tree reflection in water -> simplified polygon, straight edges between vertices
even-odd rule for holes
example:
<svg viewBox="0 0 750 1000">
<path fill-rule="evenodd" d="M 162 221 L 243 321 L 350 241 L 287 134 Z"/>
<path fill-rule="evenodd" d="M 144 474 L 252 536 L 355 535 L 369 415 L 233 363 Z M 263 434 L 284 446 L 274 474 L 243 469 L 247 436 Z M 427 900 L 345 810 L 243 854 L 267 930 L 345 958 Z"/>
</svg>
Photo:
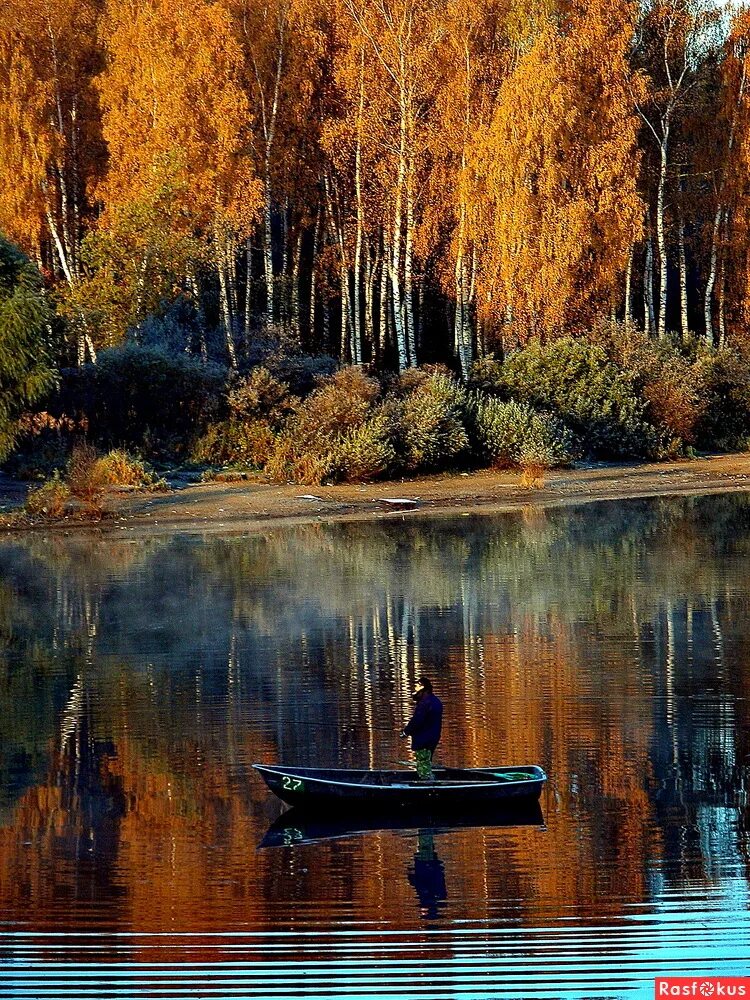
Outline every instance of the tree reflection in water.
<svg viewBox="0 0 750 1000">
<path fill-rule="evenodd" d="M 746 764 L 750 750 L 750 675 L 745 656 L 750 633 L 750 505 L 744 496 L 594 505 L 488 518 L 424 519 L 284 528 L 264 536 L 119 540 L 29 536 L 0 543 L 0 910 L 9 926 L 210 930 L 287 926 L 297 920 L 406 925 L 419 922 L 414 893 L 432 922 L 469 920 L 537 927 L 556 920 L 612 921 L 684 889 L 738 900 L 748 860 Z M 253 850 L 280 809 L 249 771 L 254 759 L 326 766 L 388 766 L 402 752 L 397 735 L 409 711 L 413 679 L 424 670 L 434 677 L 446 706 L 442 760 L 457 765 L 541 763 L 552 778 L 544 802 L 547 832 L 532 827 L 457 829 L 438 841 L 439 859 L 426 844 L 415 856 L 411 838 L 386 831 L 297 846 L 292 853 Z M 419 874 L 446 870 L 450 891 L 419 889 Z"/>
</svg>

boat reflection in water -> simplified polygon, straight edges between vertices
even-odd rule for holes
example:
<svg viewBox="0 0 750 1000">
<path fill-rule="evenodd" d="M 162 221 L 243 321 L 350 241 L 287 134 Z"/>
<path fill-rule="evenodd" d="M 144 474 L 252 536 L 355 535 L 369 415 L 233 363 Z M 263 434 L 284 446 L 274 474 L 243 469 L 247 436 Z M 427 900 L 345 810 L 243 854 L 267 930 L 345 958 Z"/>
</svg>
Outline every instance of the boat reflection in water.
<svg viewBox="0 0 750 1000">
<path fill-rule="evenodd" d="M 285 811 L 270 825 L 258 848 L 285 847 L 309 844 L 370 833 L 386 831 L 417 832 L 431 834 L 444 834 L 458 829 L 527 826 L 544 827 L 544 816 L 538 800 L 511 806 L 507 804 L 466 811 L 454 817 L 418 810 L 401 810 L 389 816 L 370 813 L 335 814 L 327 818 L 295 808 Z"/>
<path fill-rule="evenodd" d="M 417 835 L 416 849 L 407 871 L 407 880 L 415 889 L 422 919 L 433 920 L 438 918 L 448 899 L 445 866 L 437 850 L 435 837 L 458 830 L 529 826 L 545 829 L 543 812 L 538 800 L 513 806 L 493 807 L 470 811 L 454 818 L 414 811 L 401 812 L 389 817 L 364 814 L 345 817 L 338 815 L 328 819 L 322 819 L 301 809 L 293 808 L 285 811 L 269 828 L 257 848 L 290 847 L 307 845 L 372 833 L 393 831 Z"/>
</svg>

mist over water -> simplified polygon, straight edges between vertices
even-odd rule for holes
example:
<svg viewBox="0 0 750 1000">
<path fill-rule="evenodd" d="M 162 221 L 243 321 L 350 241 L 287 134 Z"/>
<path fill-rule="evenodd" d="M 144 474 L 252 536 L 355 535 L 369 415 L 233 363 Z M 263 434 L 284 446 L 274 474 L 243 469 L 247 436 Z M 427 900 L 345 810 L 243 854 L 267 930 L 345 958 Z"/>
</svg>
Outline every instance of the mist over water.
<svg viewBox="0 0 750 1000">
<path fill-rule="evenodd" d="M 492 517 L 419 518 L 279 528 L 266 535 L 115 539 L 32 535 L 0 541 L 0 997 L 289 997 L 528 998 L 651 997 L 656 974 L 745 974 L 750 964 L 747 780 L 750 746 L 750 497 L 735 496 L 600 504 Z M 391 766 L 406 754 L 398 733 L 409 712 L 412 681 L 427 671 L 447 708 L 440 759 L 458 765 L 539 763 L 550 775 L 539 818 L 518 826 L 494 824 L 446 829 L 362 829 L 294 823 L 280 829 L 278 847 L 257 848 L 282 810 L 250 768 L 254 760 L 326 766 Z"/>
</svg>

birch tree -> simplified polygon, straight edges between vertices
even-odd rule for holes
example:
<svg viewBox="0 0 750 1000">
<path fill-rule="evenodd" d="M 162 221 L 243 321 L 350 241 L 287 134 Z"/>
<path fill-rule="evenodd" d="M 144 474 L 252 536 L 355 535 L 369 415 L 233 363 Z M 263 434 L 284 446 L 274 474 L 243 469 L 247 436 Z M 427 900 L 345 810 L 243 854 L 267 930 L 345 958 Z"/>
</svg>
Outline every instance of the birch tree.
<svg viewBox="0 0 750 1000">
<path fill-rule="evenodd" d="M 476 241 L 482 248 L 478 277 L 482 305 L 492 316 L 511 312 L 519 336 L 547 336 L 584 328 L 605 311 L 621 287 L 632 242 L 639 232 L 642 208 L 635 184 L 640 158 L 637 146 L 638 120 L 632 107 L 628 53 L 637 14 L 636 5 L 625 0 L 601 0 L 594 4 L 573 3 L 536 20 L 530 33 L 516 49 L 512 66 L 501 84 L 490 124 L 478 134 L 476 144 L 478 227 Z"/>
<path fill-rule="evenodd" d="M 646 73 L 648 80 L 648 93 L 645 100 L 634 94 L 634 102 L 644 126 L 644 134 L 647 141 L 652 143 L 656 152 L 654 225 L 658 258 L 658 308 L 656 318 L 656 331 L 659 339 L 664 339 L 667 331 L 668 262 L 667 228 L 667 211 L 674 139 L 682 119 L 694 105 L 702 57 L 710 43 L 711 31 L 716 22 L 716 9 L 705 0 L 659 0 L 649 6 L 639 26 L 636 43 L 636 65 Z"/>
<path fill-rule="evenodd" d="M 234 367 L 237 363 L 234 330 L 236 303 L 235 247 L 252 226 L 259 199 L 258 185 L 246 150 L 249 107 L 240 83 L 241 55 L 233 37 L 229 17 L 221 7 L 206 0 L 185 0 L 178 9 L 166 0 L 109 0 L 104 25 L 107 67 L 100 81 L 104 134 L 110 154 L 110 166 L 103 186 L 107 209 L 103 226 L 165 182 L 172 202 L 164 220 L 200 241 L 215 267 L 220 291 L 221 314 L 228 360 Z M 144 241 L 139 262 L 145 282 L 150 266 L 151 240 Z"/>
<path fill-rule="evenodd" d="M 424 166 L 425 130 L 435 99 L 439 76 L 439 51 L 445 39 L 445 26 L 441 16 L 442 5 L 434 0 L 340 0 L 341 8 L 351 27 L 350 41 L 359 53 L 364 45 L 367 60 L 375 66 L 379 77 L 378 86 L 365 94 L 363 109 L 370 121 L 378 119 L 387 127 L 380 129 L 378 154 L 389 175 L 383 188 L 385 225 L 383 265 L 388 271 L 399 370 L 417 363 L 414 308 L 414 265 L 418 220 L 418 190 Z"/>
<path fill-rule="evenodd" d="M 102 140 L 95 76 L 102 66 L 102 54 L 96 38 L 102 5 L 98 0 L 7 0 L 0 28 L 0 174 L 8 181 L 0 185 L 0 227 L 21 245 L 47 271 L 71 288 L 81 279 L 81 243 L 95 216 L 94 190 L 103 170 L 105 152 Z M 76 352 L 79 363 L 96 356 L 94 346 L 86 330 L 80 326 Z"/>
<path fill-rule="evenodd" d="M 508 65 L 508 39 L 504 29 L 505 6 L 491 1 L 477 4 L 462 0 L 452 0 L 444 8 L 445 38 L 442 77 L 431 128 L 431 165 L 425 214 L 431 230 L 427 241 L 444 251 L 440 269 L 445 289 L 455 302 L 453 322 L 453 345 L 463 378 L 467 378 L 475 358 L 476 331 L 474 322 L 478 261 L 481 247 L 474 240 L 477 192 L 472 154 L 476 135 L 488 124 L 499 86 Z M 450 227 L 442 248 L 440 229 Z"/>
<path fill-rule="evenodd" d="M 263 281 L 265 293 L 264 322 L 267 329 L 271 328 L 282 311 L 291 315 L 291 302 L 281 303 L 279 294 L 288 296 L 290 286 L 288 240 L 299 236 L 299 225 L 290 225 L 290 210 L 295 219 L 310 222 L 315 210 L 304 205 L 305 198 L 312 201 L 311 152 L 318 142 L 316 123 L 321 116 L 316 104 L 322 73 L 326 38 L 325 17 L 311 0 L 270 0 L 262 4 L 249 0 L 224 0 L 232 20 L 234 33 L 242 54 L 242 80 L 249 106 L 250 124 L 249 138 L 256 172 L 262 183 L 262 201 L 260 235 Z M 275 220 L 281 224 L 277 228 L 286 235 L 275 255 Z M 278 271 L 284 279 L 277 290 Z M 282 264 L 286 245 L 287 268 Z M 247 245 L 249 272 L 251 247 Z"/>
</svg>

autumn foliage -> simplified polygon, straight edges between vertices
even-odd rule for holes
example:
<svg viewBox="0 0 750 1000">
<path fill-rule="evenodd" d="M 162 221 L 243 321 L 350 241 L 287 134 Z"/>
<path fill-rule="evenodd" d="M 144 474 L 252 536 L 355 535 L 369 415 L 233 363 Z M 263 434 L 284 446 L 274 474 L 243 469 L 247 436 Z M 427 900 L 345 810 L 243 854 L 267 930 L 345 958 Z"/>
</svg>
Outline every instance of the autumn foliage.
<svg viewBox="0 0 750 1000">
<path fill-rule="evenodd" d="M 159 352 L 244 374 L 273 358 L 324 355 L 381 373 L 443 362 L 466 382 L 490 353 L 502 359 L 528 344 L 532 353 L 572 337 L 601 342 L 602 324 L 622 330 L 621 345 L 640 333 L 660 350 L 610 351 L 607 361 L 638 394 L 637 423 L 672 424 L 681 443 L 700 440 L 702 381 L 681 378 L 680 363 L 661 364 L 659 351 L 675 344 L 690 371 L 701 350 L 730 347 L 743 356 L 748 347 L 750 114 L 747 74 L 750 20 L 745 12 L 723 17 L 705 0 L 533 0 L 337 0 L 324 6 L 307 0 L 59 0 L 10 0 L 0 29 L 0 229 L 37 263 L 54 308 L 59 364 L 81 369 L 112 350 Z M 222 454 L 242 448 L 261 465 L 280 429 L 256 420 L 250 432 L 234 414 L 208 433 Z M 378 452 L 386 417 L 355 433 L 344 418 L 336 430 L 360 458 L 365 437 Z M 576 376 L 574 350 L 561 347 L 562 381 Z M 410 406 L 443 407 L 415 390 Z M 139 434 L 130 431 L 111 443 L 129 445 Z M 649 357 L 663 377 L 648 377 Z M 379 465 L 393 464 L 385 447 Z"/>
</svg>

